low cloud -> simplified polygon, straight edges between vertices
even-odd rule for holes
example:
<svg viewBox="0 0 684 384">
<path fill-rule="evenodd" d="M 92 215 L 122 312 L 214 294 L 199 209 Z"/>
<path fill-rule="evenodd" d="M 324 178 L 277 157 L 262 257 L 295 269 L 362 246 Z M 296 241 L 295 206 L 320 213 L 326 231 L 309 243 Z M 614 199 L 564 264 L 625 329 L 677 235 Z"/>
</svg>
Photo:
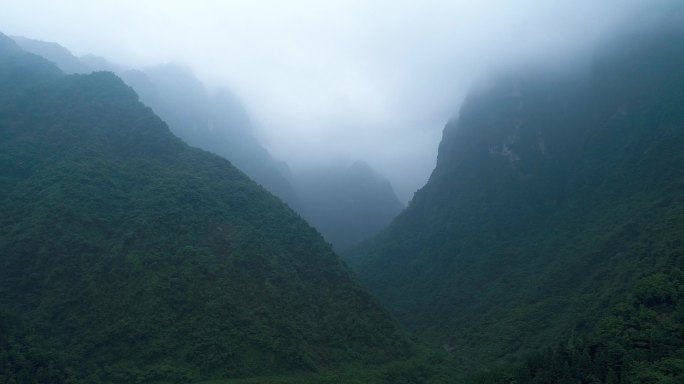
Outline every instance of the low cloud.
<svg viewBox="0 0 684 384">
<path fill-rule="evenodd" d="M 3 3 L 0 21 L 4 33 L 58 42 L 78 54 L 92 53 L 134 67 L 177 60 L 191 67 L 210 86 L 228 85 L 242 98 L 258 128 L 258 135 L 273 154 L 298 170 L 342 158 L 365 160 L 390 178 L 402 200 L 407 201 L 414 191 L 425 183 L 434 165 L 443 124 L 455 113 L 472 82 L 498 67 L 513 65 L 560 65 L 588 55 L 591 49 L 646 16 L 677 2 L 661 0 L 588 0 L 558 1 L 538 0 L 424 1 L 264 0 L 147 1 L 135 0 L 103 1 L 27 1 Z"/>
</svg>

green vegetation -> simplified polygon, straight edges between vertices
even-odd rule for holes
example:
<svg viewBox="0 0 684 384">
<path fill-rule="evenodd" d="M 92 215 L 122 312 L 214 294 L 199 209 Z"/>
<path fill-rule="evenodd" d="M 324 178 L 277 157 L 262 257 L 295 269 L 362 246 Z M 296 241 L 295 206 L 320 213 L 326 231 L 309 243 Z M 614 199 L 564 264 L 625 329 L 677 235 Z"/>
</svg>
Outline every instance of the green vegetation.
<svg viewBox="0 0 684 384">
<path fill-rule="evenodd" d="M 238 97 L 226 88 L 210 93 L 206 87 L 188 68 L 172 63 L 136 70 L 123 68 L 91 55 L 79 58 L 58 44 L 21 37 L 12 37 L 23 50 L 46 58 L 67 74 L 86 74 L 99 70 L 113 71 L 138 94 L 140 100 L 168 124 L 172 133 L 190 145 L 221 156 L 298 212 L 330 242 L 336 250 L 341 250 L 374 236 L 391 222 L 404 207 L 397 198 L 389 181 L 361 160 L 347 166 L 314 166 L 307 171 L 300 171 L 291 175 L 287 164 L 274 159 L 258 140 L 251 120 Z"/>
<path fill-rule="evenodd" d="M 334 384 L 338 383 L 353 384 L 426 384 L 430 383 L 439 384 L 453 383 L 453 363 L 446 354 L 438 352 L 434 349 L 422 347 L 416 349 L 411 357 L 404 359 L 399 359 L 385 364 L 373 366 L 350 364 L 340 368 L 321 371 L 238 379 L 218 380 L 203 382 L 198 384 L 287 384 L 293 383 L 302 384 Z"/>
<path fill-rule="evenodd" d="M 135 93 L 111 73 L 65 76 L 44 59 L 22 52 L 9 39 L 0 35 L 0 198 L 0 307 L 10 314 L 1 318 L 4 331 L 0 340 L 3 382 L 162 383 L 323 371 L 351 364 L 370 367 L 410 356 L 412 345 L 383 309 L 350 278 L 350 273 L 320 236 L 294 212 L 223 159 L 184 144 L 170 133 L 166 125 L 139 101 Z"/>
<path fill-rule="evenodd" d="M 144 70 L 126 69 L 118 65 L 110 63 L 105 58 L 89 55 L 80 58 L 75 56 L 65 48 L 55 43 L 20 37 L 13 37 L 14 41 L 25 51 L 38 55 L 52 62 L 66 74 L 87 74 L 102 70 L 115 72 L 125 83 L 133 88 L 143 103 L 148 106 L 167 123 L 172 133 L 190 145 L 216 154 L 225 158 L 255 181 L 293 207 L 297 208 L 298 200 L 289 183 L 286 169 L 272 157 L 254 136 L 254 129 L 247 114 L 238 98 L 226 88 L 212 94 L 207 90 L 205 86 L 189 69 L 174 63 L 145 68 Z"/>
<path fill-rule="evenodd" d="M 635 313 L 619 315 L 626 322 L 638 319 L 654 329 L 670 326 L 681 327 L 681 299 L 677 298 L 661 316 L 669 316 L 671 323 L 658 318 L 658 309 L 635 307 L 628 297 L 652 276 L 684 268 L 684 139 L 684 33 L 679 28 L 658 34 L 633 36 L 606 47 L 587 70 L 561 74 L 519 74 L 505 76 L 469 96 L 458 117 L 446 126 L 437 165 L 427 185 L 416 194 L 409 207 L 377 238 L 346 256 L 368 287 L 408 326 L 451 352 L 461 374 L 490 370 L 496 367 L 520 364 L 525 356 L 569 340 L 586 340 L 579 344 L 571 344 L 572 353 L 600 353 L 594 346 L 613 337 L 600 331 L 618 303 L 626 303 Z M 621 339 L 612 341 L 624 347 L 626 366 L 616 361 L 612 371 L 622 379 L 641 369 L 680 370 L 679 360 L 660 360 L 657 348 L 669 348 L 667 343 L 649 350 L 655 355 L 643 356 L 640 347 Z M 553 349 L 573 370 L 578 362 L 567 359 L 565 349 Z M 666 334 L 681 344 L 681 328 Z M 533 372 L 539 383 L 561 379 L 555 373 L 550 380 Z M 593 373 L 598 380 L 606 381 L 607 370 Z M 675 348 L 662 356 L 676 356 L 679 349 Z"/>
<path fill-rule="evenodd" d="M 240 100 L 227 88 L 214 93 L 207 91 L 206 87 L 191 71 L 176 64 L 168 64 L 149 68 L 143 71 L 131 70 L 118 72 L 124 82 L 134 88 L 143 103 L 147 105 L 168 124 L 173 133 L 190 145 L 218 155 L 230 161 L 233 165 L 293 208 L 297 208 L 299 201 L 288 179 L 287 166 L 274 159 L 258 140 L 252 123 Z"/>
<path fill-rule="evenodd" d="M 0 246 L 0 383 L 186 383 L 223 384 L 354 383 L 389 384 L 460 383 L 677 383 L 684 380 L 684 88 L 684 35 L 679 28 L 658 34 L 631 37 L 605 48 L 586 72 L 507 75 L 469 96 L 458 118 L 447 125 L 431 180 L 386 231 L 347 255 L 360 277 L 397 316 L 435 347 L 426 347 L 409 338 L 358 284 L 319 234 L 285 205 L 223 159 L 184 144 L 112 73 L 66 76 L 44 59 L 26 53 L 0 34 Z"/>
<path fill-rule="evenodd" d="M 27 383 L 53 383 L 57 384 L 67 382 L 69 377 L 63 362 L 58 354 L 46 348 L 45 343 L 31 331 L 22 326 L 21 321 L 4 311 L 0 311 L 0 383 L 4 384 Z"/>
<path fill-rule="evenodd" d="M 594 330 L 583 339 L 569 341 L 533 354 L 525 359 L 524 363 L 514 367 L 479 375 L 471 379 L 472 384 L 547 383 L 680 383 L 684 380 L 684 273 L 678 268 L 648 275 L 638 280 L 630 299 L 615 306 L 608 316 L 601 319 Z"/>
</svg>

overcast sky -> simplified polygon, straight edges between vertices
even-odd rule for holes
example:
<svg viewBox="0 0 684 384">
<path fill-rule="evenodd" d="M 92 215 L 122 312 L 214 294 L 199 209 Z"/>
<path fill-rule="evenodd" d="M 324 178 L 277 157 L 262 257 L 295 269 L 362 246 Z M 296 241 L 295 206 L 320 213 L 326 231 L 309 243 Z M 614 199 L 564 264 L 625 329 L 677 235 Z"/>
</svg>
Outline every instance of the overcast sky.
<svg viewBox="0 0 684 384">
<path fill-rule="evenodd" d="M 275 157 L 287 161 L 294 170 L 331 161 L 363 159 L 391 179 L 400 198 L 406 202 L 426 181 L 433 167 L 444 122 L 457 113 L 459 105 L 470 84 L 493 68 L 519 63 L 555 64 L 581 56 L 624 27 L 647 15 L 654 6 L 677 1 L 657 0 L 470 0 L 356 0 L 184 0 L 97 0 L 0 0 L 0 32 L 57 42 L 79 55 L 92 53 L 132 67 L 178 61 L 190 66 L 208 85 L 228 85 L 241 97 L 258 126 L 260 138 Z"/>
</svg>

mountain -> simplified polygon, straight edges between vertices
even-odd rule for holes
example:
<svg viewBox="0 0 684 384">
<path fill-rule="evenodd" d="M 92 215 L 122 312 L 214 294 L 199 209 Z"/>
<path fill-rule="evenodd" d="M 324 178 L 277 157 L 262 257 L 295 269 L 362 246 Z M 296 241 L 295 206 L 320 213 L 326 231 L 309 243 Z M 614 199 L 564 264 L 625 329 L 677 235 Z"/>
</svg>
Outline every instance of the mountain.
<svg viewBox="0 0 684 384">
<path fill-rule="evenodd" d="M 411 345 L 385 311 L 354 281 L 349 272 L 320 236 L 293 211 L 221 157 L 191 147 L 172 135 L 167 125 L 139 100 L 137 95 L 111 72 L 98 72 L 86 75 L 65 75 L 42 57 L 24 52 L 6 36 L 0 35 L 0 194 L 0 344 L 0 377 L 6 382 L 168 383 L 322 370 L 348 364 L 377 364 L 408 355 Z"/>
<path fill-rule="evenodd" d="M 51 61 L 67 74 L 86 74 L 96 71 L 113 71 L 139 95 L 141 101 L 147 105 L 168 124 L 173 133 L 191 145 L 219 155 L 225 158 L 255 181 L 293 207 L 297 207 L 299 202 L 288 179 L 289 171 L 284 163 L 276 161 L 255 137 L 255 129 L 239 99 L 226 88 L 213 93 L 208 92 L 205 86 L 189 69 L 174 63 L 145 68 L 141 70 L 125 68 L 111 63 L 104 58 L 88 55 L 78 58 L 59 44 L 21 37 L 13 37 L 16 43 L 26 51 L 43 57 Z"/>
<path fill-rule="evenodd" d="M 369 238 L 375 235 L 389 224 L 400 212 L 403 206 L 396 196 L 390 182 L 383 176 L 375 171 L 365 162 L 358 161 L 348 166 L 334 165 L 327 167 L 319 167 L 308 171 L 296 173 L 293 177 L 293 184 L 301 203 L 302 216 L 312 225 L 332 244 L 335 249 L 342 250 Z"/>
<path fill-rule="evenodd" d="M 200 80 L 188 69 L 176 64 L 168 64 L 147 68 L 142 71 L 130 70 L 119 73 L 123 80 L 138 92 L 142 101 L 153 109 L 170 127 L 172 132 L 189 144 L 216 154 L 227 159 L 251 178 L 294 208 L 298 207 L 299 201 L 288 179 L 289 175 L 287 167 L 275 160 L 261 144 L 255 136 L 255 129 L 245 109 L 239 99 L 229 90 L 224 88 L 210 94 Z"/>
<path fill-rule="evenodd" d="M 138 69 L 128 69 L 111 63 L 100 57 L 89 55 L 78 58 L 58 44 L 14 36 L 15 42 L 27 51 L 44 57 L 53 62 L 64 72 L 86 74 L 95 71 L 112 71 L 136 91 L 142 101 L 167 123 L 174 134 L 189 144 L 226 158 L 235 166 L 282 200 L 308 220 L 336 249 L 341 250 L 371 237 L 388 225 L 404 206 L 397 199 L 389 181 L 362 162 L 349 167 L 323 166 L 292 175 L 286 163 L 274 159 L 257 138 L 255 127 L 240 99 L 228 89 L 224 88 L 211 93 L 189 68 L 173 63 Z"/>
<path fill-rule="evenodd" d="M 684 29 L 665 27 L 661 30 L 635 33 L 604 47 L 587 67 L 552 72 L 518 71 L 499 76 L 470 93 L 456 118 L 445 126 L 436 167 L 429 180 L 387 230 L 361 248 L 346 256 L 363 281 L 404 323 L 441 346 L 461 362 L 461 370 L 471 372 L 521 360 L 521 356 L 537 351 L 550 358 L 544 349 L 584 337 L 596 337 L 584 344 L 590 353 L 606 353 L 605 342 L 636 359 L 614 360 L 610 369 L 625 380 L 639 366 L 657 367 L 661 375 L 677 382 L 673 372 L 684 374 L 680 360 L 673 360 L 684 345 L 681 276 L 684 265 L 684 151 Z M 578 367 L 568 350 L 555 349 L 558 359 L 541 364 L 557 369 Z M 609 371 L 606 367 L 601 378 L 564 381 L 558 375 L 521 382 L 608 382 Z M 639 323 L 654 332 L 634 331 Z M 656 333 L 668 323 L 666 337 Z M 498 382 L 514 382 L 510 375 Z M 651 337 L 651 343 L 634 337 Z M 645 352 L 666 349 L 663 354 Z M 583 348 L 574 349 L 581 357 Z"/>
<path fill-rule="evenodd" d="M 51 61 L 64 72 L 68 74 L 83 73 L 87 73 L 92 72 L 91 67 L 75 56 L 68 50 L 62 46 L 56 43 L 32 39 L 20 36 L 13 36 L 12 38 L 24 51 L 32 53 L 45 58 Z"/>
</svg>

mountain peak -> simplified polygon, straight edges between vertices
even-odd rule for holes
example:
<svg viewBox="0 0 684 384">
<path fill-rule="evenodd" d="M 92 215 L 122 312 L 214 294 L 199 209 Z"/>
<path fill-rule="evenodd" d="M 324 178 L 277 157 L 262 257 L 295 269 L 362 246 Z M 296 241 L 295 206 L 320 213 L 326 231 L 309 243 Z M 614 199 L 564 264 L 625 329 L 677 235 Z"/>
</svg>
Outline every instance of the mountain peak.
<svg viewBox="0 0 684 384">
<path fill-rule="evenodd" d="M 0 33 L 0 56 L 3 56 L 13 54 L 22 53 L 21 48 L 9 37 L 1 32 Z"/>
<path fill-rule="evenodd" d="M 66 74 L 83 73 L 88 73 L 92 71 L 89 67 L 76 57 L 66 48 L 56 43 L 32 39 L 21 36 L 13 36 L 12 39 L 25 51 L 45 58 L 51 61 Z"/>
</svg>

